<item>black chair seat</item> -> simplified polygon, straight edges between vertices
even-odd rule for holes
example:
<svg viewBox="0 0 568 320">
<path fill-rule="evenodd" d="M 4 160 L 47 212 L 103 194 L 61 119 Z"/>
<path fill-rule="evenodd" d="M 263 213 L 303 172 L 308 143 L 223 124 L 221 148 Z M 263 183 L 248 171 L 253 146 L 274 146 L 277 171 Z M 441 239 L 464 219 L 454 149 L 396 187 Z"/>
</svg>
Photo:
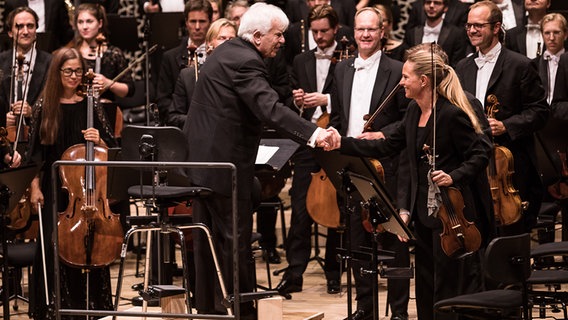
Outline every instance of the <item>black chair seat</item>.
<svg viewBox="0 0 568 320">
<path fill-rule="evenodd" d="M 530 277 L 526 280 L 528 284 L 539 284 L 546 285 L 559 284 L 563 284 L 568 283 L 568 270 L 533 270 Z"/>
<path fill-rule="evenodd" d="M 13 267 L 17 268 L 21 268 L 26 267 L 32 265 L 35 255 L 37 245 L 36 242 L 24 242 L 20 243 L 10 243 L 8 246 L 8 264 Z M 0 245 L 0 255 L 4 256 L 3 251 Z"/>
<path fill-rule="evenodd" d="M 211 189 L 203 187 L 192 187 L 170 186 L 159 186 L 154 188 L 148 185 L 143 185 L 141 189 L 139 184 L 128 188 L 128 194 L 133 197 L 142 198 L 152 197 L 155 196 L 158 201 L 183 200 L 198 197 L 204 197 L 208 196 L 212 193 Z"/>
<path fill-rule="evenodd" d="M 469 308 L 474 309 L 482 308 L 505 309 L 517 309 L 522 303 L 522 292 L 517 290 L 491 290 L 482 292 L 457 296 L 452 298 L 439 301 L 435 304 L 434 308 L 442 311 L 445 309 L 451 309 L 458 308 L 462 310 Z"/>
<path fill-rule="evenodd" d="M 564 241 L 560 242 L 553 242 L 542 244 L 537 246 L 531 250 L 531 258 L 537 258 L 543 256 L 549 256 L 560 255 L 568 253 L 568 241 Z"/>
</svg>

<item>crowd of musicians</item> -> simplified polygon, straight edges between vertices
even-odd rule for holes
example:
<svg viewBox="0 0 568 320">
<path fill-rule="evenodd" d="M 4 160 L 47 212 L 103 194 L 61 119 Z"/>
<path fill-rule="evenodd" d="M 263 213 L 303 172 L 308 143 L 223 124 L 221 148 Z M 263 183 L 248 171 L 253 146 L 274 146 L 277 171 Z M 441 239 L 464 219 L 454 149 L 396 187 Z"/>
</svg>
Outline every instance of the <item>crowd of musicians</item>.
<svg viewBox="0 0 568 320">
<path fill-rule="evenodd" d="M 566 159 L 568 108 L 568 23 L 562 13 L 548 13 L 552 0 L 418 0 L 413 2 L 402 40 L 392 35 L 401 17 L 397 1 L 352 1 L 292 0 L 270 3 L 236 0 L 227 4 L 217 0 L 140 1 L 140 14 L 146 18 L 157 12 L 183 12 L 186 35 L 178 46 L 151 58 L 151 100 L 157 104 L 159 125 L 179 127 L 187 138 L 188 162 L 232 162 L 237 168 L 238 240 L 232 236 L 232 183 L 229 171 L 193 168 L 182 173 L 191 185 L 211 188 L 212 195 L 192 200 L 192 220 L 210 227 L 227 293 L 233 290 L 233 241 L 239 243 L 239 292 L 255 291 L 250 243 L 254 211 L 269 263 L 281 263 L 274 231 L 276 211 L 259 207 L 255 160 L 263 130 L 269 128 L 301 145 L 292 158 L 291 219 L 284 248 L 288 266 L 276 290 L 285 297 L 302 290 L 303 275 L 310 259 L 313 222 L 329 212 L 313 212 L 309 195 L 313 174 L 326 165 L 315 160 L 314 149 L 378 160 L 377 171 L 402 221 L 411 229 L 411 235 L 381 232 L 358 203 L 354 206 L 350 195 L 340 192 L 318 200 L 340 212 L 341 222 L 327 228 L 325 270 L 327 294 L 339 293 L 344 261 L 337 261 L 337 248 L 348 242 L 352 248 L 370 247 L 375 240 L 381 249 L 395 252 L 387 266 L 409 268 L 411 247 L 414 255 L 417 319 L 456 319 L 433 311 L 434 302 L 461 294 L 476 292 L 497 286 L 483 278 L 483 250 L 494 237 L 531 232 L 537 223 L 542 201 L 558 201 L 566 211 L 568 165 Z M 86 214 L 85 197 L 71 198 L 72 185 L 88 188 L 84 175 L 51 177 L 51 164 L 60 159 L 77 159 L 69 150 L 78 145 L 97 150 L 120 146 L 121 118 L 115 118 L 117 99 L 135 95 L 135 82 L 123 50 L 109 42 L 107 13 L 117 13 L 119 1 L 5 1 L 5 30 L 12 41 L 12 48 L 0 53 L 0 125 L 8 130 L 1 151 L 4 171 L 25 164 L 38 164 L 41 172 L 33 179 L 26 196 L 34 213 L 41 213 L 46 244 L 54 230 L 52 180 L 68 193 L 58 192 L 59 213 L 80 206 L 79 214 Z M 60 257 L 61 308 L 113 310 L 109 265 L 90 261 L 98 245 L 97 231 L 107 237 L 105 226 L 93 223 L 79 245 L 88 258 L 84 266 Z M 190 289 L 194 308 L 202 314 L 228 314 L 205 234 L 194 230 L 191 262 Z M 53 247 L 38 246 L 31 279 L 30 317 L 47 320 L 53 313 Z M 353 270 L 356 306 L 346 319 L 373 319 L 374 286 L 363 270 L 369 270 L 369 261 L 357 259 L 348 261 Z M 388 279 L 388 301 L 393 319 L 408 319 L 409 279 Z M 107 218 L 129 215 L 129 201 L 115 201 Z M 257 319 L 255 302 L 240 303 L 240 319 Z M 37 47 L 38 33 L 51 33 L 48 52 Z M 542 163 L 548 161 L 556 176 L 542 177 Z M 65 248 L 66 234 L 59 223 L 59 247 Z M 47 259 L 45 280 L 41 258 Z M 277 193 L 263 200 L 278 201 Z"/>
</svg>

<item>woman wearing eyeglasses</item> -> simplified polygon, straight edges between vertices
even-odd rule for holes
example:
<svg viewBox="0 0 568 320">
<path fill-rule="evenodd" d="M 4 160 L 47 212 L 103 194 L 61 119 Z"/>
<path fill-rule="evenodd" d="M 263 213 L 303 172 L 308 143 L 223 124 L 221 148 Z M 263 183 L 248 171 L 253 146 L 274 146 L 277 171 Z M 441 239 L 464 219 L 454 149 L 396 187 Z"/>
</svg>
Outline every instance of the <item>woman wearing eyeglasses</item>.
<svg viewBox="0 0 568 320">
<path fill-rule="evenodd" d="M 54 53 L 48 72 L 44 89 L 34 108 L 30 146 L 28 153 L 29 160 L 37 164 L 42 164 L 40 172 L 32 182 L 30 189 L 30 200 L 34 209 L 38 211 L 38 204 L 42 206 L 43 234 L 46 238 L 44 247 L 51 301 L 54 288 L 52 278 L 54 271 L 50 237 L 53 229 L 52 218 L 54 214 L 51 207 L 53 202 L 51 182 L 55 177 L 51 177 L 51 165 L 58 160 L 66 149 L 74 145 L 91 141 L 98 145 L 114 146 L 115 142 L 103 111 L 95 103 L 94 127 L 87 128 L 87 98 L 77 93 L 77 89 L 82 82 L 85 64 L 80 54 L 76 49 L 62 48 Z M 85 309 L 85 291 L 84 278 L 81 274 L 82 270 L 73 268 L 60 264 L 61 280 L 61 302 L 63 308 Z M 112 309 L 110 285 L 110 277 L 108 268 L 90 270 L 90 309 Z M 46 311 L 41 250 L 37 251 L 32 278 L 34 290 L 31 292 L 30 311 L 35 319 L 46 319 Z M 64 211 L 67 206 L 68 198 L 63 192 L 56 192 L 60 195 L 57 202 L 59 207 L 58 212 Z"/>
</svg>

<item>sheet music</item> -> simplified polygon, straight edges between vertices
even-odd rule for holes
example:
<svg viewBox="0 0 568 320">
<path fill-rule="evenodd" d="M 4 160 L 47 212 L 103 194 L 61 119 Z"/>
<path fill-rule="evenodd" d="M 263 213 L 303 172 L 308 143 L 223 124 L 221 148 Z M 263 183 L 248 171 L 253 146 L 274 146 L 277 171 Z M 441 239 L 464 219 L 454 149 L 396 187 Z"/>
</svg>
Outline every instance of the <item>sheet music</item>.
<svg viewBox="0 0 568 320">
<path fill-rule="evenodd" d="M 268 162 L 272 157 L 279 149 L 279 147 L 277 146 L 270 146 L 260 145 L 258 150 L 256 159 L 255 164 L 267 164 Z"/>
</svg>

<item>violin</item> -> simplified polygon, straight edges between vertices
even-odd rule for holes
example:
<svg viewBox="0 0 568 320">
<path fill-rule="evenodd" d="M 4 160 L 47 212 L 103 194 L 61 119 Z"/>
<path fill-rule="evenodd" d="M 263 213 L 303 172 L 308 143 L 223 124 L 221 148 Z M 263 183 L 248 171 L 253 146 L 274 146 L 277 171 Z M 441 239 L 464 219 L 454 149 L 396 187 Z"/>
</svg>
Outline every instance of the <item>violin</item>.
<svg viewBox="0 0 568 320">
<path fill-rule="evenodd" d="M 119 215 L 111 212 L 106 194 L 107 179 L 107 169 L 103 166 L 61 166 L 60 173 L 63 187 L 69 192 L 69 204 L 65 211 L 60 213 L 58 217 L 59 255 L 63 262 L 73 267 L 90 268 L 107 266 L 119 257 L 123 238 L 123 233 Z M 62 154 L 62 160 L 87 161 L 106 161 L 108 157 L 108 148 L 101 146 L 95 146 L 93 141 L 88 141 L 84 144 L 78 144 L 70 147 Z M 87 128 L 93 127 L 94 113 L 93 70 L 84 75 L 87 79 Z"/>
<path fill-rule="evenodd" d="M 17 150 L 18 142 L 28 142 L 29 138 L 29 132 L 30 128 L 26 124 L 24 115 L 22 116 L 24 104 L 27 99 L 27 93 L 26 84 L 29 77 L 29 71 L 25 74 L 24 69 L 25 57 L 22 53 L 18 53 L 16 57 L 17 66 L 16 71 L 16 90 L 17 94 L 14 98 L 13 104 L 21 100 L 20 112 L 15 112 L 16 126 L 9 126 L 6 128 L 7 132 L 7 137 L 10 142 L 14 143 L 14 150 Z"/>
<path fill-rule="evenodd" d="M 523 204 L 518 192 L 513 185 L 512 180 L 512 176 L 514 172 L 514 160 L 511 151 L 505 147 L 494 144 L 487 171 L 490 187 L 494 210 L 495 219 L 497 224 L 502 226 L 511 225 L 521 219 Z M 488 106 L 487 107 L 487 116 L 493 118 L 498 111 L 499 103 L 497 97 L 492 94 L 487 97 Z"/>
<path fill-rule="evenodd" d="M 481 242 L 481 235 L 474 223 L 467 220 L 464 215 L 463 210 L 465 206 L 462 194 L 457 188 L 439 186 L 441 198 L 441 203 L 437 215 L 443 226 L 443 231 L 440 235 L 441 245 L 442 249 L 447 256 L 453 258 L 461 258 L 471 254 L 479 249 Z M 424 145 L 423 149 L 433 172 L 435 169 L 435 157 L 428 145 Z"/>
</svg>

